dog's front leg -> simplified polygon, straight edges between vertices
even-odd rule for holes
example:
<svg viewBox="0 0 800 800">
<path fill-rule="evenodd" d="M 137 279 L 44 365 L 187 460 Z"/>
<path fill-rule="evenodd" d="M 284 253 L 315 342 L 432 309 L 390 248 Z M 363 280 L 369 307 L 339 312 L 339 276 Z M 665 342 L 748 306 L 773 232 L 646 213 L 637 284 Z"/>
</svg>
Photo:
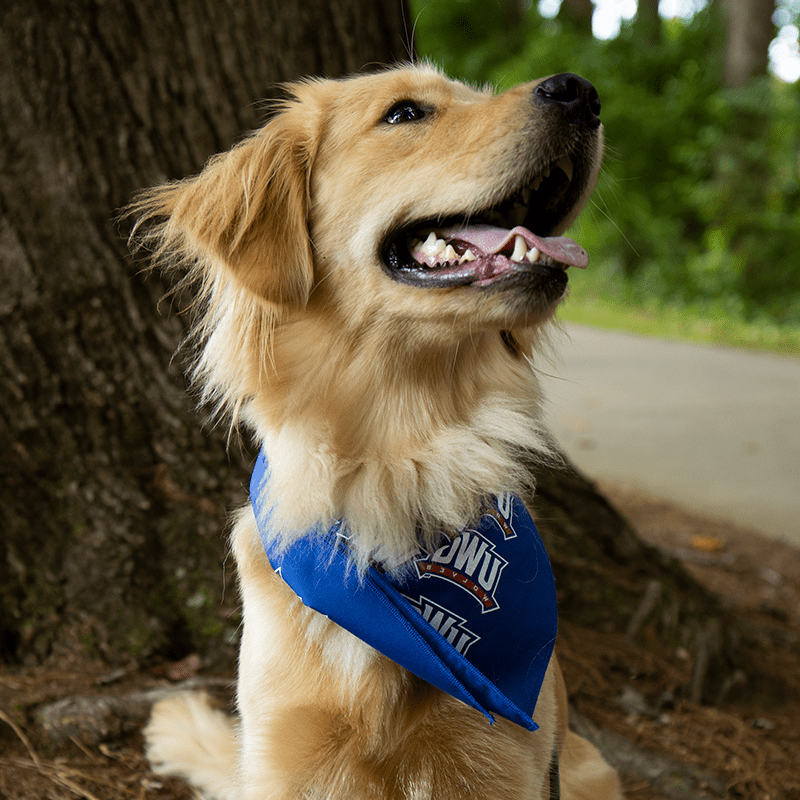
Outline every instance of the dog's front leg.
<svg viewBox="0 0 800 800">
<path fill-rule="evenodd" d="M 286 800 L 314 796 L 326 762 L 324 754 L 335 729 L 335 709 L 340 701 L 338 690 L 322 660 L 323 641 L 330 638 L 332 629 L 341 634 L 326 618 L 307 608 L 275 572 L 269 562 L 259 537 L 253 512 L 248 508 L 242 511 L 235 525 L 232 538 L 243 605 L 243 631 L 241 643 L 237 698 L 241 721 L 240 780 L 243 800 Z"/>
<path fill-rule="evenodd" d="M 280 617 L 280 580 L 274 573 L 261 544 L 252 510 L 248 507 L 240 513 L 233 530 L 232 543 L 237 568 L 243 607 L 243 623 L 237 691 L 237 700 L 241 723 L 241 746 L 239 772 L 243 800 L 281 800 L 290 796 L 290 781 L 275 752 L 275 721 L 286 701 L 281 685 L 287 662 L 292 662 L 292 653 L 283 653 L 286 620 Z"/>
</svg>

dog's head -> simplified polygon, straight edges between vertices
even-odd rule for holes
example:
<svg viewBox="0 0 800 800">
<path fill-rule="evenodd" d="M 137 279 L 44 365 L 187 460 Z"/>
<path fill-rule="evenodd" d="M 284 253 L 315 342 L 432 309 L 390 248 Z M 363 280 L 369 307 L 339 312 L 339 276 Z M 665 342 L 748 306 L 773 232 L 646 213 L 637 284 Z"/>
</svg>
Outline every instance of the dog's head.
<svg viewBox="0 0 800 800">
<path fill-rule="evenodd" d="M 228 152 L 213 158 L 198 176 L 151 190 L 134 208 L 144 220 L 160 218 L 148 235 L 157 261 L 186 263 L 202 288 L 197 377 L 208 399 L 244 418 L 266 444 L 285 497 L 296 487 L 320 487 L 312 507 L 354 517 L 379 494 L 404 519 L 387 521 L 411 535 L 435 498 L 450 498 L 453 513 L 437 511 L 432 525 L 464 524 L 481 492 L 500 492 L 513 485 L 518 451 L 547 449 L 536 418 L 537 384 L 525 357 L 541 324 L 550 318 L 567 285 L 567 268 L 586 266 L 586 254 L 575 242 L 561 236 L 585 203 L 597 178 L 603 145 L 597 94 L 587 81 L 567 73 L 520 86 L 499 95 L 466 87 L 423 65 L 337 81 L 313 80 L 289 86 L 290 97 L 264 126 Z"/>
<path fill-rule="evenodd" d="M 597 94 L 588 82 L 569 73 L 527 84 L 497 95 L 448 80 L 429 67 L 411 67 L 339 81 L 310 81 L 289 86 L 291 97 L 269 123 L 234 149 L 210 161 L 200 176 L 154 191 L 147 202 L 147 212 L 169 217 L 162 232 L 176 250 L 278 307 L 301 307 L 335 294 L 339 303 L 352 299 L 353 314 L 376 313 L 451 326 L 459 318 L 474 331 L 482 326 L 516 327 L 534 324 L 549 316 L 567 287 L 567 266 L 585 267 L 586 252 L 561 234 L 575 218 L 593 189 L 603 149 Z"/>
</svg>

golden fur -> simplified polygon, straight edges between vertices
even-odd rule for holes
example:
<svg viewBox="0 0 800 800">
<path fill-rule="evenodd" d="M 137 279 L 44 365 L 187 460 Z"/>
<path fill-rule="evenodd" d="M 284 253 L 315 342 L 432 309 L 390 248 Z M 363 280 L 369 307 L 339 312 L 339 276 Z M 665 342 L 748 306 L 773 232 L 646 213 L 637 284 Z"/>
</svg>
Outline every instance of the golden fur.
<svg viewBox="0 0 800 800">
<path fill-rule="evenodd" d="M 194 374 L 206 401 L 248 428 L 268 453 L 272 475 L 267 499 L 279 537 L 285 544 L 312 526 L 346 516 L 360 567 L 377 553 L 402 556 L 466 526 L 488 494 L 528 490 L 530 454 L 548 457 L 548 440 L 539 423 L 539 388 L 529 359 L 557 302 L 515 286 L 422 288 L 391 279 L 380 259 L 388 236 L 419 220 L 478 215 L 565 154 L 575 161 L 579 191 L 550 236 L 570 225 L 594 187 L 602 149 L 601 129 L 570 136 L 529 99 L 536 82 L 496 95 L 450 81 L 424 65 L 338 81 L 309 81 L 289 86 L 290 97 L 267 124 L 230 151 L 212 159 L 198 176 L 151 190 L 134 207 L 149 231 L 143 235 L 157 262 L 186 266 L 199 291 L 198 354 Z M 617 777 L 591 745 L 567 731 L 564 685 L 553 658 L 534 716 L 541 729 L 533 734 L 501 718 L 491 727 L 480 714 L 407 672 L 301 603 L 269 566 L 249 506 L 237 515 L 232 537 L 244 608 L 238 699 L 241 724 L 237 733 L 198 695 L 180 695 L 157 704 L 146 733 L 149 758 L 159 770 L 186 776 L 210 798 L 363 800 L 367 799 L 548 798 L 548 770 L 555 741 L 561 749 L 562 798 L 618 798 Z M 410 98 L 427 112 L 423 122 L 390 126 L 385 115 L 394 102 Z"/>
</svg>

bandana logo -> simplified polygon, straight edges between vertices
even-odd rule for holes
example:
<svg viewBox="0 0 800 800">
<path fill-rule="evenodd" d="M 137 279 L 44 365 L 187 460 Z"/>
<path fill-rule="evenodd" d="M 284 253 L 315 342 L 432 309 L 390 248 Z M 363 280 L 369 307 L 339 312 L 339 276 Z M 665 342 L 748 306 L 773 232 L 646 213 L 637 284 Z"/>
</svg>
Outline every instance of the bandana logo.
<svg viewBox="0 0 800 800">
<path fill-rule="evenodd" d="M 500 583 L 502 573 L 508 562 L 496 553 L 494 544 L 477 530 L 467 529 L 460 535 L 431 554 L 421 558 L 417 558 L 414 563 L 418 578 L 423 579 L 433 577 L 448 581 L 469 593 L 480 603 L 482 614 L 501 608 L 495 598 L 495 593 Z"/>
<path fill-rule="evenodd" d="M 509 493 L 504 493 L 496 497 L 497 507 L 489 506 L 486 511 L 484 516 L 488 516 L 500 527 L 505 541 L 516 538 L 517 534 L 513 527 L 513 496 Z"/>
<path fill-rule="evenodd" d="M 482 638 L 468 629 L 465 624 L 467 620 L 448 609 L 421 595 L 418 599 L 406 597 L 430 626 L 446 639 L 461 655 L 465 654 L 473 644 Z"/>
</svg>

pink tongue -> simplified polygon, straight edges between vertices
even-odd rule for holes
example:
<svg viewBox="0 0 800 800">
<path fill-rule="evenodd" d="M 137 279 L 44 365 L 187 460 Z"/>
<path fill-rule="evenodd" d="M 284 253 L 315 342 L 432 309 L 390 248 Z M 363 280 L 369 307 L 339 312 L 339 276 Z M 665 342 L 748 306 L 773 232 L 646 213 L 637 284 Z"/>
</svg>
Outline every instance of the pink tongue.
<svg viewBox="0 0 800 800">
<path fill-rule="evenodd" d="M 574 241 L 566 237 L 539 237 L 519 225 L 511 230 L 487 225 L 474 225 L 465 227 L 453 227 L 437 231 L 438 235 L 448 241 L 456 240 L 466 243 L 479 257 L 498 253 L 505 249 L 513 248 L 514 237 L 518 235 L 525 240 L 528 250 L 535 247 L 543 254 L 558 262 L 580 268 L 586 268 L 588 264 L 588 253 Z"/>
</svg>

